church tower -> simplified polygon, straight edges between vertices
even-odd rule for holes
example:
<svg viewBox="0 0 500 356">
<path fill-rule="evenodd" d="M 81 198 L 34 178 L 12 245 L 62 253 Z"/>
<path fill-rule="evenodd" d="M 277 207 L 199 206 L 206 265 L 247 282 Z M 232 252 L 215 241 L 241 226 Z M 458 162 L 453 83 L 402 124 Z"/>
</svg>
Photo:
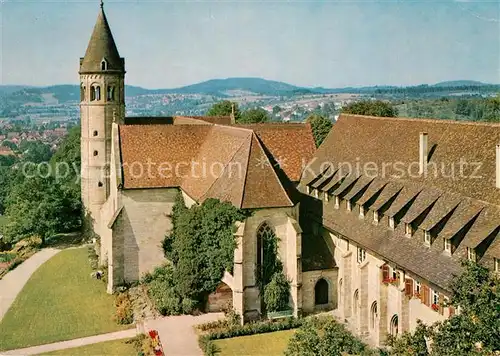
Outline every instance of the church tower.
<svg viewBox="0 0 500 356">
<path fill-rule="evenodd" d="M 84 58 L 80 58 L 80 77 L 81 101 L 80 105 L 81 119 L 81 186 L 82 200 L 86 213 L 90 213 L 96 229 L 100 219 L 100 208 L 106 201 L 110 193 L 110 178 L 111 138 L 112 122 L 123 123 L 125 112 L 124 81 L 125 72 L 124 59 L 120 57 L 104 12 L 102 0 L 100 10 Z"/>
</svg>

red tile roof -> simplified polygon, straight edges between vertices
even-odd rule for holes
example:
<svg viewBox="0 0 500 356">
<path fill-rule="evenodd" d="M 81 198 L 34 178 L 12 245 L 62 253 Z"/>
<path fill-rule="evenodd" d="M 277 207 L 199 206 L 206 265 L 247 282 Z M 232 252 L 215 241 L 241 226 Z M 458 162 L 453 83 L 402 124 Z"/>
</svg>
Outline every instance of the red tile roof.
<svg viewBox="0 0 500 356">
<path fill-rule="evenodd" d="M 254 130 L 237 126 L 176 124 L 172 125 L 135 125 L 119 125 L 121 153 L 123 168 L 123 185 L 124 189 L 143 188 L 181 187 L 189 196 L 198 201 L 211 197 L 232 202 L 235 206 L 245 208 L 280 207 L 293 205 L 278 176 L 272 163 L 275 159 L 270 152 L 286 151 L 283 143 L 274 142 L 285 136 L 278 129 L 273 127 L 267 132 L 263 126 L 258 132 L 266 134 L 264 141 L 273 147 L 267 153 Z M 288 155 L 298 161 L 299 153 L 290 154 L 298 143 L 289 141 Z M 291 134 L 299 138 L 304 137 L 309 141 L 308 134 L 297 134 L 297 129 L 291 129 Z M 289 170 L 295 177 L 301 175 L 296 170 L 299 166 Z"/>
</svg>

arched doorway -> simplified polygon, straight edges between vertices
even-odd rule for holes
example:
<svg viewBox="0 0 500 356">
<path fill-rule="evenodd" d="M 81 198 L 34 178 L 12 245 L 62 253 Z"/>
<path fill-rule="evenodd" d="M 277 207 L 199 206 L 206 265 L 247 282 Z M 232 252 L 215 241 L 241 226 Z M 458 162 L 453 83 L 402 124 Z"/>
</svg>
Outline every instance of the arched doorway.
<svg viewBox="0 0 500 356">
<path fill-rule="evenodd" d="M 378 309 L 377 302 L 373 302 L 371 307 L 370 310 L 370 328 L 373 332 L 374 331 L 377 329 L 378 325 Z"/>
<path fill-rule="evenodd" d="M 324 305 L 329 303 L 329 285 L 328 283 L 325 279 L 321 278 L 316 282 L 315 289 L 315 305 Z"/>
<path fill-rule="evenodd" d="M 228 285 L 223 282 L 220 282 L 216 289 L 213 293 L 209 294 L 207 302 L 207 308 L 206 308 L 208 312 L 220 312 L 225 311 L 228 307 L 232 309 L 233 307 L 233 294 L 231 289 Z"/>
<path fill-rule="evenodd" d="M 390 324 L 390 334 L 395 337 L 398 335 L 398 316 L 396 313 L 392 318 Z"/>
</svg>

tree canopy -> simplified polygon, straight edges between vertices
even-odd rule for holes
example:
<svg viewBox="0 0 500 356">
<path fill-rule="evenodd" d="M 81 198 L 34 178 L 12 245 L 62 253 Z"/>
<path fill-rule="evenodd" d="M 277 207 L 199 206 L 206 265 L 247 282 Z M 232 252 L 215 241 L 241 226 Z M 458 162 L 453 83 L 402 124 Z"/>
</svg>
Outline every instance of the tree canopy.
<svg viewBox="0 0 500 356">
<path fill-rule="evenodd" d="M 379 100 L 373 101 L 363 100 L 348 104 L 342 108 L 342 113 L 351 114 L 363 115 L 385 117 L 396 117 L 398 113 L 396 109 L 390 103 L 383 101 Z"/>
<path fill-rule="evenodd" d="M 79 172 L 80 174 L 80 141 L 79 126 L 72 129 L 52 158 L 50 164 L 46 145 L 32 142 L 22 145 L 26 150 L 21 161 L 10 167 L 0 167 L 0 182 L 3 183 L 0 192 L 0 210 L 5 212 L 8 218 L 8 223 L 4 228 L 3 232 L 7 239 L 15 241 L 37 234 L 43 241 L 47 238 L 56 233 L 73 231 L 81 227 L 81 205 Z M 61 163 L 65 172 L 61 171 Z"/>
<path fill-rule="evenodd" d="M 236 241 L 234 235 L 234 225 L 236 221 L 245 219 L 246 213 L 238 209 L 228 202 L 221 202 L 216 199 L 207 199 L 200 205 L 195 205 L 190 208 L 186 208 L 180 192 L 175 201 L 172 215 L 173 229 L 166 237 L 163 243 L 164 252 L 170 264 L 159 274 L 163 276 L 160 282 L 154 282 L 154 276 L 147 277 L 152 288 L 149 293 L 163 314 L 177 314 L 182 310 L 174 306 L 180 303 L 186 303 L 186 308 L 181 309 L 185 311 L 194 303 L 201 304 L 206 296 L 215 290 L 223 276 L 225 270 L 232 271 Z M 168 274 L 168 278 L 164 276 Z"/>
<path fill-rule="evenodd" d="M 214 104 L 212 106 L 207 112 L 207 116 L 228 116 L 232 114 L 233 107 L 234 105 L 235 119 L 237 121 L 241 118 L 241 114 L 237 103 L 229 101 L 230 100 L 225 100 L 223 101 L 217 102 Z"/>
<path fill-rule="evenodd" d="M 312 131 L 316 145 L 316 147 L 319 147 L 330 131 L 333 125 L 331 121 L 318 114 L 312 114 L 307 118 L 307 122 L 311 124 Z"/>
<path fill-rule="evenodd" d="M 379 355 L 379 353 L 370 349 L 363 343 L 349 332 L 344 325 L 340 324 L 331 316 L 323 316 L 319 317 L 314 317 L 306 320 L 302 326 L 296 331 L 289 341 L 285 354 L 287 356 L 330 356 L 353 355 Z"/>
<path fill-rule="evenodd" d="M 261 108 L 253 108 L 251 109 L 246 110 L 241 114 L 241 118 L 236 122 L 247 124 L 258 123 L 264 123 L 270 121 L 269 115 L 268 115 L 267 111 Z"/>
</svg>

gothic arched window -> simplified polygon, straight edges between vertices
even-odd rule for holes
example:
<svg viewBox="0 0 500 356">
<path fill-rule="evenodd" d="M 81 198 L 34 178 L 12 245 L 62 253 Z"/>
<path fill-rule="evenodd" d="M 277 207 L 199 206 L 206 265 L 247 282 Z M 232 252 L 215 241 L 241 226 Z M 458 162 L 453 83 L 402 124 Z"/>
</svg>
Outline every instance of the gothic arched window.
<svg viewBox="0 0 500 356">
<path fill-rule="evenodd" d="M 107 63 L 105 59 L 104 58 L 101 62 L 101 70 L 107 70 Z"/>
<path fill-rule="evenodd" d="M 91 86 L 90 91 L 90 100 L 92 101 L 96 100 L 96 93 L 95 86 Z"/>
<path fill-rule="evenodd" d="M 392 318 L 390 324 L 390 334 L 395 337 L 398 335 L 398 316 L 396 313 Z"/>
<path fill-rule="evenodd" d="M 257 231 L 257 262 L 256 266 L 257 278 L 261 287 L 265 286 L 271 279 L 271 275 L 276 263 L 277 258 L 277 238 L 273 228 L 266 222 L 264 222 Z"/>
<path fill-rule="evenodd" d="M 370 310 L 370 326 L 372 330 L 375 330 L 377 326 L 378 320 L 378 313 L 377 302 L 373 302 L 373 303 Z"/>
</svg>

